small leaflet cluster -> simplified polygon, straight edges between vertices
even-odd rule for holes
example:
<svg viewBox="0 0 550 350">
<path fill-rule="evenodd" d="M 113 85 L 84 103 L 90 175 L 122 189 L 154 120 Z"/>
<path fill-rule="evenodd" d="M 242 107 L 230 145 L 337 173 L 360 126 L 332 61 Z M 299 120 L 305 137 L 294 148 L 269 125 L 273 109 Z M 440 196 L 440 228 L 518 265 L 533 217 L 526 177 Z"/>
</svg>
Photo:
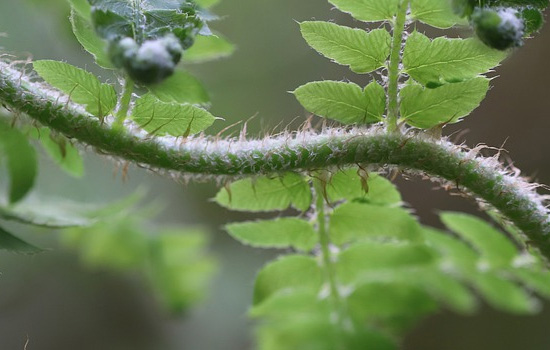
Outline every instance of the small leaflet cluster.
<svg viewBox="0 0 550 350">
<path fill-rule="evenodd" d="M 488 47 L 477 39 L 450 39 L 443 37 L 431 39 L 415 29 L 404 40 L 397 74 L 402 82 L 398 92 L 399 108 L 399 123 L 422 129 L 428 129 L 458 122 L 478 107 L 489 89 L 489 79 L 483 75 L 488 73 L 506 57 L 506 53 Z M 355 73 L 365 74 L 377 71 L 382 77 L 381 82 L 374 80 L 365 87 L 349 82 L 322 81 L 305 84 L 294 91 L 296 97 L 306 110 L 316 115 L 346 124 L 362 125 L 387 121 L 389 112 L 389 90 L 387 72 L 391 75 L 390 54 L 395 41 L 402 38 L 393 36 L 383 26 L 373 30 L 354 29 L 328 22 L 308 21 L 300 24 L 303 37 L 312 48 L 336 63 L 347 66 Z M 331 0 L 333 5 L 363 22 L 393 22 L 400 6 L 407 6 L 409 1 L 383 0 Z M 438 28 L 448 28 L 465 22 L 454 13 L 450 2 L 437 0 L 410 0 L 406 25 L 410 25 L 417 21 Z"/>
<path fill-rule="evenodd" d="M 516 314 L 529 314 L 538 311 L 539 305 L 536 296 L 550 297 L 550 274 L 537 254 L 518 248 L 522 242 L 509 240 L 499 229 L 473 216 L 451 212 L 441 213 L 441 220 L 449 232 L 422 226 L 410 210 L 404 207 L 400 194 L 393 184 L 380 175 L 367 173 L 361 168 L 352 168 L 333 173 L 317 172 L 307 176 L 290 173 L 281 176 L 239 180 L 219 191 L 215 199 L 221 205 L 233 210 L 256 212 L 280 212 L 293 208 L 301 213 L 296 217 L 277 217 L 273 219 L 234 223 L 225 226 L 230 235 L 244 244 L 254 247 L 283 249 L 291 252 L 267 264 L 257 275 L 250 315 L 258 321 L 257 337 L 259 350 L 315 348 L 320 350 L 347 349 L 397 349 L 403 335 L 425 317 L 442 309 L 449 309 L 460 314 L 472 314 L 478 307 L 478 296 L 497 309 Z"/>
<path fill-rule="evenodd" d="M 60 231 L 63 244 L 68 248 L 77 250 L 83 262 L 91 268 L 137 273 L 154 289 L 160 303 L 169 311 L 179 313 L 204 297 L 204 292 L 217 269 L 217 262 L 207 251 L 207 234 L 200 228 L 155 227 L 149 221 L 154 215 L 155 207 L 137 209 L 136 205 L 144 196 L 140 192 L 119 202 L 107 205 L 95 205 L 29 195 L 34 186 L 38 171 L 38 155 L 34 145 L 37 141 L 43 150 L 60 168 L 73 177 L 81 177 L 84 173 L 84 165 L 78 149 L 65 138 L 44 127 L 14 127 L 8 124 L 6 115 L 0 118 L 0 155 L 7 168 L 10 181 L 7 202 L 0 204 L 0 251 L 23 254 L 37 254 L 45 250 L 19 238 L 4 228 L 4 224 L 14 222 L 29 227 L 37 227 Z M 143 215 L 133 215 L 138 211 Z"/>
<path fill-rule="evenodd" d="M 72 101 L 86 107 L 87 112 L 103 121 L 111 123 L 115 118 L 123 123 L 130 109 L 129 119 L 150 135 L 184 137 L 200 132 L 212 125 L 216 118 L 205 109 L 209 103 L 209 95 L 199 80 L 178 66 L 179 61 L 189 64 L 221 58 L 231 54 L 234 46 L 222 37 L 209 31 L 188 32 L 190 14 L 179 7 L 192 8 L 213 6 L 216 2 L 208 1 L 189 2 L 181 0 L 159 1 L 146 0 L 132 1 L 120 0 L 114 1 L 70 0 L 72 29 L 77 39 L 86 51 L 93 55 L 97 64 L 103 68 L 116 70 L 123 68 L 126 76 L 124 94 L 119 96 L 113 84 L 103 83 L 95 76 L 82 69 L 63 62 L 46 60 L 33 62 L 35 70 L 46 82 L 68 95 Z M 171 36 L 178 37 L 180 47 L 186 46 L 170 64 L 170 72 L 162 72 L 162 67 L 148 67 L 149 62 L 154 66 L 165 56 L 159 45 L 170 45 Z M 142 54 L 150 58 L 153 62 L 120 52 L 128 62 L 113 56 L 113 45 L 126 45 L 134 47 L 136 56 Z M 141 96 L 133 96 L 134 82 L 147 92 Z M 163 76 L 152 80 L 146 77 L 138 77 L 134 74 Z M 144 18 L 144 22 L 138 25 L 135 18 Z M 196 28 L 208 28 L 202 21 Z M 134 72 L 130 74 L 127 70 L 130 63 Z M 131 37 L 122 35 L 125 29 Z M 131 46 L 128 40 L 135 40 Z M 200 18 L 198 13 L 192 18 Z M 208 17 L 203 9 L 204 17 Z"/>
</svg>

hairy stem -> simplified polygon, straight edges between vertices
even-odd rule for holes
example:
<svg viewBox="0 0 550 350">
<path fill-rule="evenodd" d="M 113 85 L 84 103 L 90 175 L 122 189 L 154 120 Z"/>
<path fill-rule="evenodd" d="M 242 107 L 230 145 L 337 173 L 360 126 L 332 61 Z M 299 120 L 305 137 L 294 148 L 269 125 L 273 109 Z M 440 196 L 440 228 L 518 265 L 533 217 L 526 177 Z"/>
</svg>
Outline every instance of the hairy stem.
<svg viewBox="0 0 550 350">
<path fill-rule="evenodd" d="M 401 52 L 404 32 L 406 21 L 406 16 L 409 4 L 409 0 L 400 0 L 397 15 L 393 25 L 393 34 L 389 66 L 388 67 L 389 78 L 388 85 L 388 104 L 387 127 L 388 131 L 392 132 L 397 130 L 397 122 L 399 114 L 399 103 L 398 96 L 399 92 L 398 87 L 400 75 Z"/>
<path fill-rule="evenodd" d="M 442 140 L 435 141 L 420 135 L 402 135 L 398 133 L 387 133 L 378 128 L 347 131 L 332 129 L 321 133 L 305 132 L 294 135 L 285 135 L 264 140 L 241 141 L 235 140 L 216 140 L 201 138 L 189 138 L 184 141 L 166 138 L 147 138 L 122 130 L 115 130 L 87 113 L 82 107 L 68 102 L 69 98 L 47 90 L 47 85 L 30 82 L 20 71 L 10 68 L 8 64 L 0 62 L 0 102 L 15 112 L 24 113 L 39 122 L 69 137 L 96 148 L 98 152 L 118 157 L 153 169 L 193 174 L 243 176 L 296 171 L 307 171 L 358 164 L 393 165 L 422 172 L 448 181 L 461 189 L 467 189 L 472 194 L 493 206 L 525 233 L 531 245 L 539 248 L 550 259 L 550 219 L 542 196 L 538 195 L 531 185 L 522 179 L 509 174 L 494 159 L 478 157 L 475 153 Z"/>
<path fill-rule="evenodd" d="M 341 304 L 341 300 L 335 276 L 334 266 L 330 249 L 330 238 L 326 226 L 325 203 L 324 188 L 329 177 L 328 172 L 324 171 L 317 174 L 318 178 L 314 179 L 314 193 L 316 200 L 315 208 L 317 225 L 317 231 L 319 238 L 323 268 L 325 273 L 325 279 L 328 284 L 330 292 L 330 299 L 333 305 L 336 310 L 339 322 L 343 322 L 343 309 Z"/>
<path fill-rule="evenodd" d="M 134 87 L 134 83 L 132 79 L 126 76 L 122 96 L 120 100 L 119 107 L 118 111 L 116 113 L 116 117 L 114 127 L 118 129 L 122 128 L 125 120 L 126 120 L 130 105 L 133 91 Z"/>
</svg>

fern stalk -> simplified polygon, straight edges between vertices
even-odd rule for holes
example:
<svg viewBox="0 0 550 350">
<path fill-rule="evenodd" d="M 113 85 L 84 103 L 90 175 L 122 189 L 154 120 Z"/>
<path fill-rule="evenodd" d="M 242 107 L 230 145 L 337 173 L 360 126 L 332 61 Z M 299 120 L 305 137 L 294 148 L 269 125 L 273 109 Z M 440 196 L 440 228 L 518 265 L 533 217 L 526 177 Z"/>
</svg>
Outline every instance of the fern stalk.
<svg viewBox="0 0 550 350">
<path fill-rule="evenodd" d="M 403 39 L 406 22 L 406 17 L 409 5 L 409 0 L 400 0 L 397 15 L 393 25 L 393 35 L 391 49 L 390 60 L 388 68 L 388 106 L 387 127 L 388 131 L 393 132 L 397 130 L 397 122 L 399 114 L 398 86 L 399 82 L 400 74 L 401 52 Z"/>
<path fill-rule="evenodd" d="M 126 120 L 128 112 L 130 107 L 132 95 L 134 87 L 134 82 L 130 77 L 126 77 L 124 83 L 123 91 L 122 96 L 120 100 L 118 112 L 117 110 L 116 115 L 116 119 L 114 124 L 115 128 L 121 128 Z"/>
<path fill-rule="evenodd" d="M 448 181 L 460 189 L 466 189 L 474 195 L 498 210 L 524 232 L 533 246 L 538 248 L 550 259 L 550 220 L 544 202 L 545 198 L 537 194 L 533 185 L 505 170 L 495 159 L 479 157 L 476 152 L 455 145 L 444 140 L 434 140 L 421 135 L 388 133 L 379 128 L 346 130 L 330 129 L 320 133 L 308 132 L 249 141 L 190 138 L 183 141 L 172 138 L 154 138 L 121 130 L 116 130 L 87 113 L 81 106 L 69 102 L 69 97 L 52 90 L 46 84 L 36 83 L 20 71 L 12 68 L 6 63 L 0 62 L 0 102 L 13 111 L 25 114 L 44 125 L 84 144 L 94 147 L 98 152 L 121 158 L 160 171 L 181 174 L 187 173 L 206 176 L 245 176 L 296 171 L 309 171 L 356 164 L 391 165 L 422 172 Z"/>
</svg>

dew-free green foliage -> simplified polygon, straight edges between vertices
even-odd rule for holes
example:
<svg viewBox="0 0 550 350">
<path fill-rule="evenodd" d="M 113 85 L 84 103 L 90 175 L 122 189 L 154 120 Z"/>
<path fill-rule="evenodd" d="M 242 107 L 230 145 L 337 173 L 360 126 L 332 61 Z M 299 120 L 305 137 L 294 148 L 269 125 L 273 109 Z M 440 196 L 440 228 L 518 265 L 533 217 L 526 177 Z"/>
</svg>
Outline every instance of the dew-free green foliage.
<svg viewBox="0 0 550 350">
<path fill-rule="evenodd" d="M 27 195 L 34 185 L 37 172 L 36 159 L 36 152 L 29 143 L 26 137 L 18 130 L 12 127 L 2 120 L 0 120 L 0 154 L 2 157 L 2 163 L 6 163 L 10 181 L 9 188 L 9 203 L 17 203 Z"/>
<path fill-rule="evenodd" d="M 206 248 L 208 241 L 203 230 L 196 228 L 157 228 L 149 226 L 144 219 L 149 217 L 151 209 L 140 209 L 140 215 L 136 215 L 131 205 L 140 196 L 135 196 L 128 200 L 103 209 L 101 219 L 90 225 L 69 228 L 62 232 L 62 242 L 68 247 L 77 250 L 84 263 L 93 269 L 109 269 L 121 272 L 137 272 L 151 285 L 163 305 L 171 312 L 178 313 L 187 309 L 191 304 L 201 300 L 212 276 L 217 270 L 216 260 L 209 255 Z M 98 211 L 90 213 L 94 216 L 98 215 Z"/>
<path fill-rule="evenodd" d="M 368 32 L 360 29 L 354 29 L 337 25 L 333 23 L 325 22 L 304 22 L 300 24 L 302 35 L 309 45 L 320 53 L 329 58 L 342 65 L 349 66 L 351 70 L 357 73 L 368 73 L 384 66 L 384 64 L 390 53 L 391 35 L 384 29 L 379 29 Z"/>
<path fill-rule="evenodd" d="M 298 253 L 282 256 L 259 271 L 255 284 L 252 317 L 259 318 L 258 343 L 259 349 L 275 349 L 279 346 L 298 349 L 317 344 L 319 349 L 343 348 L 348 349 L 380 348 L 395 349 L 399 346 L 399 337 L 425 317 L 443 308 L 466 314 L 475 312 L 480 297 L 497 309 L 520 314 L 537 312 L 537 303 L 531 291 L 543 296 L 549 295 L 550 275 L 543 262 L 527 251 L 518 249 L 498 228 L 475 217 L 457 213 L 441 213 L 442 222 L 456 235 L 423 226 L 403 205 L 398 191 L 389 181 L 376 174 L 365 177 L 356 176 L 365 173 L 360 167 L 337 172 L 329 177 L 320 172 L 302 180 L 310 182 L 309 188 L 316 188 L 311 195 L 317 204 L 310 209 L 307 221 L 297 218 L 279 218 L 272 220 L 229 224 L 226 228 L 229 233 L 243 243 L 254 247 L 296 249 Z M 240 181 L 229 186 L 233 203 L 249 203 L 249 210 L 257 209 L 250 197 L 254 190 L 252 182 Z M 272 182 L 276 179 L 258 178 L 257 183 Z M 226 198 L 227 190 L 221 189 L 218 197 Z M 280 195 L 277 190 L 272 196 L 275 201 Z M 279 209 L 283 210 L 289 205 L 286 201 Z M 306 333 L 299 336 L 296 327 Z M 265 200 L 267 194 L 263 190 L 261 198 Z"/>
<path fill-rule="evenodd" d="M 182 104 L 171 102 L 163 102 L 150 94 L 146 94 L 137 100 L 131 117 L 139 126 L 149 133 L 155 135 L 188 136 L 202 131 L 211 125 L 215 119 L 208 111 L 188 104 Z M 161 95 L 165 98 L 170 98 L 165 95 Z"/>
<path fill-rule="evenodd" d="M 381 121 L 385 110 L 386 100 L 386 95 L 384 89 L 380 84 L 373 82 L 368 85 L 363 89 L 356 84 L 351 83 L 327 81 L 309 83 L 300 87 L 293 92 L 300 103 L 309 111 L 319 116 L 330 118 L 345 124 L 366 124 Z"/>
<path fill-rule="evenodd" d="M 489 81 L 481 77 L 506 58 L 506 53 L 488 47 L 476 39 L 450 39 L 442 37 L 433 40 L 415 30 L 406 38 L 402 33 L 405 22 L 394 22 L 393 36 L 384 28 L 369 30 L 346 28 L 333 23 L 316 21 L 300 23 L 300 27 L 305 40 L 314 49 L 337 63 L 349 66 L 355 73 L 367 73 L 382 69 L 387 70 L 386 81 L 373 81 L 366 86 L 363 93 L 362 88 L 352 83 L 326 82 L 309 83 L 293 91 L 299 102 L 311 113 L 346 124 L 366 124 L 384 121 L 390 130 L 395 129 L 398 123 L 405 123 L 416 128 L 427 129 L 440 125 L 458 122 L 461 118 L 470 114 L 483 100 L 489 88 Z M 410 5 L 410 18 L 443 29 L 463 22 L 452 10 L 451 2 L 426 0 L 396 1 L 340 0 L 331 2 L 341 10 L 349 13 L 357 19 L 370 22 L 393 20 L 394 16 L 402 19 Z M 398 83 L 404 80 L 406 86 L 398 90 Z"/>
<path fill-rule="evenodd" d="M 176 71 L 171 77 L 166 79 L 163 83 L 150 86 L 149 88 L 150 92 L 163 102 L 173 102 L 182 104 L 186 103 L 195 104 L 207 104 L 210 100 L 208 93 L 199 81 L 189 73 L 182 71 Z"/>
<path fill-rule="evenodd" d="M 284 210 L 292 207 L 304 212 L 310 207 L 312 198 L 308 182 L 304 177 L 293 173 L 288 173 L 281 177 L 262 177 L 255 179 L 244 179 L 233 183 L 226 187 L 218 193 L 215 199 L 217 203 L 227 208 L 234 210 L 257 212 Z M 238 193 L 238 196 L 233 196 L 234 193 Z"/>
<path fill-rule="evenodd" d="M 35 61 L 33 64 L 35 70 L 44 80 L 69 95 L 72 101 L 86 106 L 86 110 L 93 115 L 101 119 L 112 112 L 116 105 L 117 101 L 116 93 L 112 85 L 102 83 L 92 74 L 74 66 L 62 62 L 47 60 L 42 61 Z"/>
</svg>

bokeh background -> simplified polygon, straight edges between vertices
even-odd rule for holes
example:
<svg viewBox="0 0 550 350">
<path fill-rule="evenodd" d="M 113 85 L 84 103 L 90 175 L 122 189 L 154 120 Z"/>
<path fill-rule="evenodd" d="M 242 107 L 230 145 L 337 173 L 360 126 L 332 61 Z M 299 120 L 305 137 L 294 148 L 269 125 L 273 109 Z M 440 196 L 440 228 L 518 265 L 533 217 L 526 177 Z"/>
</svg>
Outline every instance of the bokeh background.
<svg viewBox="0 0 550 350">
<path fill-rule="evenodd" d="M 190 184 L 185 186 L 132 167 L 125 182 L 109 160 L 86 153 L 86 176 L 80 180 L 67 177 L 46 159 L 42 159 L 37 190 L 42 196 L 64 197 L 91 203 L 107 203 L 132 193 L 141 186 L 149 189 L 147 201 L 162 199 L 167 205 L 157 220 L 160 224 L 201 225 L 211 232 L 213 252 L 218 256 L 221 268 L 204 302 L 180 317 L 168 316 L 156 302 L 147 286 L 136 276 L 86 269 L 75 254 L 58 246 L 55 231 L 30 231 L 24 227 L 17 227 L 17 233 L 52 250 L 34 257 L 0 254 L 0 350 L 23 349 L 28 339 L 28 350 L 176 350 L 253 350 L 253 324 L 246 317 L 255 273 L 264 262 L 272 258 L 277 252 L 264 252 L 242 246 L 228 238 L 221 228 L 227 222 L 247 219 L 246 215 L 231 213 L 208 201 L 217 191 L 214 184 Z M 226 0 L 214 9 L 222 18 L 214 27 L 237 45 L 237 52 L 228 59 L 188 67 L 208 86 L 213 102 L 212 113 L 225 119 L 212 128 L 213 134 L 236 121 L 250 119 L 248 129 L 251 136 L 267 133 L 280 124 L 285 126 L 296 118 L 303 121 L 307 114 L 287 91 L 309 81 L 324 79 L 345 79 L 364 84 L 368 79 L 329 62 L 308 48 L 300 36 L 297 21 L 314 19 L 333 20 L 344 25 L 363 26 L 346 15 L 337 12 L 324 0 Z M 492 146 L 505 146 L 516 165 L 539 182 L 550 184 L 550 69 L 550 25 L 496 70 L 498 78 L 483 105 L 463 122 L 444 130 L 470 146 L 485 143 Z M 484 308 L 476 317 L 461 317 L 444 312 L 423 322 L 406 340 L 406 349 L 414 350 L 505 349 L 550 350 L 550 303 L 539 316 L 515 317 Z M 99 69 L 73 38 L 68 22 L 68 10 L 62 0 L 0 0 L 0 31 L 7 35 L 0 37 L 0 45 L 6 51 L 39 59 L 59 59 L 86 68 L 108 79 L 113 78 Z M 436 210 L 461 210 L 477 213 L 475 205 L 469 200 L 452 196 L 418 179 L 410 181 L 397 180 L 405 200 L 414 207 L 424 223 L 439 226 Z"/>
</svg>

